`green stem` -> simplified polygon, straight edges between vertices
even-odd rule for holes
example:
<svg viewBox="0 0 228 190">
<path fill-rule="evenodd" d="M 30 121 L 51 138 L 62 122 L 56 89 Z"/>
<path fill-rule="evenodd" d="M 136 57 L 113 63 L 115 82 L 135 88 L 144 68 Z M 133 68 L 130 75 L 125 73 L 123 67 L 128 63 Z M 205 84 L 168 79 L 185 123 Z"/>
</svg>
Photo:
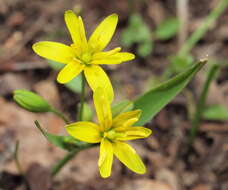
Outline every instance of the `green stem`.
<svg viewBox="0 0 228 190">
<path fill-rule="evenodd" d="M 52 177 L 54 177 L 65 165 L 65 164 L 73 158 L 74 158 L 75 155 L 82 150 L 90 148 L 99 145 L 97 144 L 93 144 L 85 143 L 85 144 L 72 151 L 67 153 L 64 158 L 59 161 L 58 162 L 52 169 L 51 172 Z"/>
<path fill-rule="evenodd" d="M 64 158 L 59 161 L 58 162 L 52 169 L 51 171 L 51 175 L 54 176 L 64 167 L 66 163 L 67 163 L 80 151 L 84 149 L 86 149 L 93 146 L 92 144 L 85 144 L 85 145 L 74 150 L 66 154 Z M 82 74 L 82 87 L 81 91 L 80 106 L 78 117 L 78 120 L 81 121 L 83 120 L 83 113 L 85 98 L 85 77 L 83 72 Z M 55 113 L 58 114 L 59 114 L 59 112 Z M 60 115 L 58 116 L 61 116 L 61 112 Z"/>
<path fill-rule="evenodd" d="M 65 164 L 73 158 L 80 150 L 81 149 L 77 149 L 73 150 L 74 151 L 67 153 L 69 154 L 66 154 L 64 158 L 59 161 L 52 169 L 51 171 L 51 175 L 54 177 L 65 165 Z"/>
<path fill-rule="evenodd" d="M 84 149 L 86 149 L 96 145 L 97 144 L 82 143 L 84 144 L 77 145 L 79 146 L 72 151 L 67 153 L 64 158 L 57 162 L 57 164 L 53 167 L 51 171 L 51 175 L 54 176 L 59 172 L 61 168 L 63 168 L 65 164 L 69 161 L 80 151 Z M 48 138 L 48 137 L 47 133 L 43 130 L 38 121 L 37 120 L 34 122 L 37 127 L 46 138 Z M 17 146 L 15 150 L 15 155 L 16 155 Z M 15 156 L 15 158 L 18 158 L 16 156 Z M 18 159 L 16 159 L 14 159 L 16 160 Z"/>
<path fill-rule="evenodd" d="M 191 144 L 193 143 L 195 138 L 197 135 L 199 127 L 201 117 L 204 109 L 207 96 L 210 85 L 213 80 L 215 75 L 217 72 L 219 68 L 219 65 L 213 65 L 210 69 L 205 83 L 202 91 L 200 95 L 200 97 L 197 105 L 196 108 L 195 114 L 194 114 L 192 122 L 192 126 L 190 134 L 189 143 Z"/>
<path fill-rule="evenodd" d="M 84 108 L 85 94 L 85 76 L 83 72 L 82 74 L 82 79 L 81 83 L 82 81 L 81 90 L 80 104 L 80 108 L 78 114 L 79 112 L 78 117 L 78 121 L 82 121 L 83 119 L 83 112 Z"/>
<path fill-rule="evenodd" d="M 66 124 L 69 124 L 69 120 L 64 116 L 64 114 L 54 108 L 52 108 L 51 112 L 53 113 L 62 119 L 63 119 Z"/>
<path fill-rule="evenodd" d="M 202 24 L 190 37 L 186 42 L 181 49 L 178 54 L 181 57 L 183 57 L 189 54 L 189 52 L 195 45 L 204 35 L 207 31 L 213 24 L 216 20 L 223 12 L 227 6 L 228 4 L 228 0 L 221 0 L 216 7 L 212 10 L 208 16 Z"/>
</svg>

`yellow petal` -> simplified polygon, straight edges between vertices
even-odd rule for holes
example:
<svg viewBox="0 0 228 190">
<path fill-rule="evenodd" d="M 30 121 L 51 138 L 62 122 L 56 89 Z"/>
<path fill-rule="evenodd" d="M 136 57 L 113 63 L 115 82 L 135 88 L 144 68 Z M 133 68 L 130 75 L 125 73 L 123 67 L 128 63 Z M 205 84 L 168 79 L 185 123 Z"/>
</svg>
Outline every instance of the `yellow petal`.
<svg viewBox="0 0 228 190">
<path fill-rule="evenodd" d="M 151 136 L 152 131 L 150 129 L 142 127 L 128 127 L 123 133 L 126 135 L 124 136 L 120 137 L 122 136 L 116 138 L 116 140 L 125 141 L 137 139 L 145 138 L 149 136 L 150 134 Z"/>
<path fill-rule="evenodd" d="M 123 113 L 122 113 L 116 116 L 113 120 L 113 127 L 114 127 L 116 131 L 121 131 L 126 129 L 124 128 L 131 126 L 136 122 L 137 122 L 141 114 L 141 110 L 133 110 L 135 111 L 131 111 Z"/>
<path fill-rule="evenodd" d="M 65 12 L 64 16 L 67 27 L 71 35 L 73 42 L 77 45 L 84 51 L 88 50 L 87 49 L 87 41 L 84 26 L 83 22 L 81 18 L 76 16 L 73 11 L 69 10 Z"/>
<path fill-rule="evenodd" d="M 104 52 L 100 52 L 94 53 L 92 59 L 94 60 L 99 59 L 103 59 L 109 57 L 107 56 L 111 56 L 121 51 L 121 49 L 122 48 L 119 47 L 115 48 L 111 50 Z"/>
<path fill-rule="evenodd" d="M 100 154 L 98 164 L 100 173 L 103 178 L 106 178 L 110 176 L 111 174 L 112 165 L 113 159 L 113 149 L 112 145 L 108 140 L 103 138 L 101 141 L 100 150 Z"/>
<path fill-rule="evenodd" d="M 105 89 L 99 88 L 98 87 L 95 91 L 93 96 L 95 108 L 96 110 L 98 119 L 101 127 L 103 127 L 103 130 L 108 130 L 112 125 L 112 116 L 110 103 L 107 97 L 107 95 L 104 90 Z"/>
<path fill-rule="evenodd" d="M 106 52 L 101 52 L 95 53 L 93 57 L 93 61 L 90 63 L 95 64 L 119 64 L 123 62 L 129 61 L 135 58 L 135 55 L 130 53 L 125 52 L 117 53 L 110 54 L 110 51 Z M 115 50 L 116 49 L 112 50 L 111 51 L 111 52 Z"/>
<path fill-rule="evenodd" d="M 98 87 L 100 87 L 104 89 L 104 90 L 107 94 L 109 101 L 112 102 L 114 94 L 112 86 L 110 81 L 108 77 L 104 71 L 100 66 L 95 65 L 86 66 L 84 70 L 85 76 L 89 85 L 94 92 Z"/>
<path fill-rule="evenodd" d="M 72 80 L 75 77 L 83 70 L 85 66 L 78 61 L 75 60 L 71 62 L 66 65 L 59 73 L 57 79 L 58 82 L 63 84 L 68 82 Z"/>
<path fill-rule="evenodd" d="M 89 40 L 89 46 L 92 47 L 95 52 L 98 52 L 103 50 L 109 42 L 111 39 L 115 31 L 118 20 L 118 15 L 116 14 L 112 14 L 104 19 L 95 30 L 91 36 Z"/>
<path fill-rule="evenodd" d="M 113 142 L 114 154 L 125 166 L 126 166 L 133 171 L 139 174 L 144 174 L 146 171 L 146 169 L 141 159 L 136 152 L 131 146 L 126 143 L 125 143 L 118 141 L 114 143 Z"/>
<path fill-rule="evenodd" d="M 72 49 L 73 48 L 75 55 L 76 58 L 82 57 L 80 56 L 82 55 L 84 50 L 81 48 L 81 46 L 75 44 L 71 44 Z"/>
<path fill-rule="evenodd" d="M 75 55 L 73 49 L 69 46 L 56 42 L 44 41 L 34 43 L 32 47 L 35 53 L 42 57 L 55 61 L 62 63 L 68 63 L 73 59 Z"/>
<path fill-rule="evenodd" d="M 101 141 L 100 128 L 99 126 L 91 122 L 75 122 L 77 123 L 73 123 L 66 126 L 66 129 L 69 134 L 75 138 L 80 140 L 83 141 L 90 143 L 97 143 Z"/>
</svg>

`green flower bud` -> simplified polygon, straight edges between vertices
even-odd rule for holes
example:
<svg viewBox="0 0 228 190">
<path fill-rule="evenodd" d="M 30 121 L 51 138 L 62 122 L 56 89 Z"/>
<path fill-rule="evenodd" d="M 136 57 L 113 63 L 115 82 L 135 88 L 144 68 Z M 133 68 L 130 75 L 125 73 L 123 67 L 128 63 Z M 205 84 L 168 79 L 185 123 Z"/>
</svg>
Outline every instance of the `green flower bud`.
<svg viewBox="0 0 228 190">
<path fill-rule="evenodd" d="M 24 90 L 16 90 L 15 89 L 13 98 L 16 103 L 21 107 L 29 111 L 34 112 L 47 112 L 52 111 L 52 109 L 50 105 L 49 105 L 47 101 L 40 96 L 30 91 Z"/>
</svg>

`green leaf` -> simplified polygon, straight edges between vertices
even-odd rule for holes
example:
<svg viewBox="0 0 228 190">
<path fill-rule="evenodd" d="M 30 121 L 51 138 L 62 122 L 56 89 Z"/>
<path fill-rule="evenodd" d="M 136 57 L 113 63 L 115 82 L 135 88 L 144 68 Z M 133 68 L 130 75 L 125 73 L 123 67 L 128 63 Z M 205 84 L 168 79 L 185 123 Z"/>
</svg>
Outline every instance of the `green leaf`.
<svg viewBox="0 0 228 190">
<path fill-rule="evenodd" d="M 203 60 L 198 63 L 193 65 L 193 66 L 169 80 L 152 89 L 144 94 L 134 101 L 134 109 L 140 109 L 142 110 L 142 114 L 139 121 L 138 120 L 137 125 L 142 125 L 151 120 L 154 116 L 156 114 L 175 97 L 189 82 L 192 78 L 202 67 L 207 61 Z"/>
<path fill-rule="evenodd" d="M 64 85 L 72 91 L 76 93 L 81 93 L 82 79 L 82 77 L 80 73 L 79 75 L 69 82 Z"/>
<path fill-rule="evenodd" d="M 209 106 L 204 110 L 203 114 L 203 118 L 207 120 L 219 120 L 223 121 L 228 120 L 228 107 L 221 105 L 210 105 L 212 106 Z"/>
<path fill-rule="evenodd" d="M 153 45 L 150 28 L 148 26 L 144 21 L 141 15 L 134 13 L 136 14 L 132 14 L 129 18 L 129 22 L 127 28 L 122 32 L 121 37 L 121 44 L 125 47 L 129 47 L 133 45 L 135 43 L 139 45 L 137 51 L 137 52 L 141 57 L 145 57 L 151 53 L 152 51 Z"/>
<path fill-rule="evenodd" d="M 133 109 L 133 105 L 134 106 L 132 101 L 126 100 L 122 100 L 124 101 L 121 101 L 112 106 L 112 113 L 113 117 L 114 117 L 120 114 L 121 113 L 125 112 L 130 111 Z"/>
<path fill-rule="evenodd" d="M 153 45 L 152 40 L 151 42 L 147 42 L 139 44 L 138 48 L 137 49 L 137 54 L 142 57 L 145 57 L 151 54 L 153 47 Z"/>
<path fill-rule="evenodd" d="M 66 65 L 55 61 L 49 60 L 47 60 L 47 62 L 52 69 L 57 71 L 61 69 Z"/>
<path fill-rule="evenodd" d="M 20 89 L 13 91 L 13 98 L 16 103 L 21 107 L 27 110 L 27 111 L 34 112 L 48 112 L 52 111 L 52 108 L 45 99 L 33 92 L 26 90 L 18 90 Z"/>
<path fill-rule="evenodd" d="M 46 138 L 50 143 L 61 148 L 65 150 L 70 151 L 74 150 L 76 148 L 81 148 L 86 145 L 88 144 L 83 142 L 82 142 L 70 136 L 60 136 L 52 134 L 47 132 L 43 129 L 42 128 L 37 120 L 35 122 L 36 127 L 40 130 L 40 131 Z"/>
<path fill-rule="evenodd" d="M 133 14 L 129 17 L 129 23 L 127 27 L 122 33 L 121 38 L 121 42 L 123 46 L 128 47 L 134 43 L 137 43 L 144 42 L 151 39 L 151 33 L 149 28 L 143 20 L 143 19 L 140 14 L 135 14 L 137 13 Z"/>
<path fill-rule="evenodd" d="M 134 33 L 133 29 L 129 28 L 127 28 L 127 29 L 123 31 L 121 35 L 121 39 L 120 41 L 121 45 L 127 48 L 128 48 L 135 43 L 134 37 Z"/>
<path fill-rule="evenodd" d="M 166 40 L 171 38 L 176 35 L 177 32 L 180 25 L 179 20 L 176 18 L 170 18 L 166 20 L 161 23 L 157 28 L 155 32 L 155 37 L 161 40 Z"/>
</svg>

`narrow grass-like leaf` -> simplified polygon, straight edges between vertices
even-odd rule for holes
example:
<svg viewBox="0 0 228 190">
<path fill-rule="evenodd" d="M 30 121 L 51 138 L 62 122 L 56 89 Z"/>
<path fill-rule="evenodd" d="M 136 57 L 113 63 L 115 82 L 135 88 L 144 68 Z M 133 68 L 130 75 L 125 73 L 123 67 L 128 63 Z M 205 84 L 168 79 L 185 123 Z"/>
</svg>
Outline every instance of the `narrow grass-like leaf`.
<svg viewBox="0 0 228 190">
<path fill-rule="evenodd" d="M 213 81 L 219 69 L 219 65 L 217 64 L 215 64 L 211 66 L 208 72 L 206 80 L 203 86 L 202 91 L 200 94 L 200 96 L 196 106 L 196 110 L 193 116 L 192 123 L 192 125 L 189 138 L 189 143 L 192 144 L 197 135 L 200 125 L 200 121 L 202 117 L 203 112 L 205 108 L 205 105 L 211 82 Z"/>
<path fill-rule="evenodd" d="M 228 120 L 228 107 L 224 106 L 225 105 L 221 105 L 215 104 L 217 105 L 212 105 L 205 108 L 203 112 L 203 118 L 209 120 L 214 120 L 223 121 Z"/>
<path fill-rule="evenodd" d="M 152 89 L 141 96 L 134 101 L 134 109 L 140 109 L 142 110 L 142 114 L 139 121 L 138 120 L 137 125 L 142 125 L 151 120 L 154 116 L 156 114 L 175 97 L 189 82 L 192 78 L 202 67 L 207 61 L 206 60 L 202 60 L 185 71 L 179 74 L 171 79 Z"/>
<path fill-rule="evenodd" d="M 178 54 L 180 57 L 184 57 L 188 55 L 190 51 L 194 48 L 197 43 L 205 34 L 213 25 L 216 26 L 215 23 L 220 15 L 225 11 L 228 5 L 228 0 L 219 0 L 217 4 L 213 9 L 202 22 L 202 24 L 194 31 L 181 48 Z"/>
</svg>

